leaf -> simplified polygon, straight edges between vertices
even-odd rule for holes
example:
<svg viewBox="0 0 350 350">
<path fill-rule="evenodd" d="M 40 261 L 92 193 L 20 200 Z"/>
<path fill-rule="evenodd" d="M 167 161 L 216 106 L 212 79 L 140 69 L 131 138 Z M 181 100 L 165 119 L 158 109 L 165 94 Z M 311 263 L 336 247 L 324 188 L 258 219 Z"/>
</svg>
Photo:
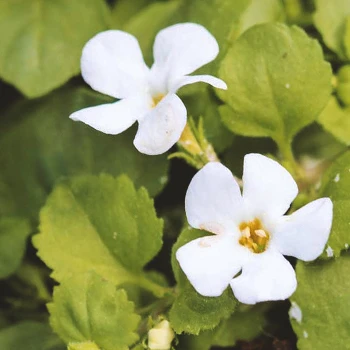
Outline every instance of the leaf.
<svg viewBox="0 0 350 350">
<path fill-rule="evenodd" d="M 332 97 L 325 108 L 321 113 L 318 118 L 318 122 L 322 125 L 324 129 L 331 133 L 335 138 L 341 142 L 346 145 L 350 145 L 350 107 L 346 108 L 342 108 L 335 97 Z"/>
<path fill-rule="evenodd" d="M 217 327 L 212 330 L 204 331 L 197 336 L 185 336 L 180 344 L 184 348 L 190 350 L 208 350 L 213 346 L 227 347 L 234 346 L 238 340 L 251 341 L 260 334 L 267 323 L 267 320 L 265 316 L 265 312 L 267 309 L 267 304 L 260 304 L 253 307 L 248 307 L 242 304 L 231 317 L 222 321 Z"/>
<path fill-rule="evenodd" d="M 20 265 L 22 259 L 25 252 L 26 244 L 26 240 L 31 230 L 28 221 L 24 219 L 16 217 L 2 217 L 0 220 L 0 279 L 5 278 L 15 272 Z"/>
<path fill-rule="evenodd" d="M 346 106 L 350 106 L 350 65 L 345 65 L 338 70 L 337 77 L 336 90 L 337 96 L 342 103 Z"/>
<path fill-rule="evenodd" d="M 350 303 L 350 281 L 349 277 L 350 263 L 350 256 L 345 253 L 342 257 L 330 261 L 311 264 L 306 264 L 298 261 L 296 270 L 298 282 L 298 287 L 296 292 L 291 298 L 294 303 L 300 308 L 302 316 L 301 323 L 292 318 L 292 326 L 298 337 L 298 349 L 303 350 L 309 350 L 320 349 L 324 350 L 341 349 L 350 349 L 350 335 L 349 331 L 350 323 L 349 315 Z"/>
<path fill-rule="evenodd" d="M 337 159 L 328 170 L 323 179 L 323 184 L 321 190 L 320 189 L 321 196 L 330 197 L 334 205 L 333 212 L 333 221 L 331 233 L 328 243 L 328 246 L 332 248 L 334 256 L 340 256 L 341 250 L 349 248 L 350 242 L 350 238 L 349 234 L 350 230 L 350 221 L 349 217 L 350 209 L 350 194 L 349 190 L 350 186 L 350 150 Z"/>
<path fill-rule="evenodd" d="M 151 260 L 158 252 L 162 245 L 162 235 L 163 221 L 157 218 L 153 205 L 153 200 L 149 198 L 147 191 L 143 187 L 136 191 L 130 179 L 126 175 L 115 178 L 108 175 L 100 175 L 99 177 L 91 176 L 77 177 L 60 182 L 49 197 L 46 204 L 40 214 L 40 234 L 34 236 L 33 241 L 40 257 L 53 271 L 52 275 L 57 281 L 61 281 L 74 274 L 79 274 L 92 270 L 113 283 L 118 284 L 127 282 L 141 284 L 146 279 L 141 273 L 143 266 Z"/>
<path fill-rule="evenodd" d="M 319 32 L 320 32 L 325 43 L 330 49 L 337 53 L 340 58 L 345 59 L 346 55 L 343 42 L 345 33 L 347 17 L 350 15 L 350 3 L 346 0 L 335 0 L 331 1 L 325 0 L 315 0 L 316 11 L 314 15 L 314 23 Z"/>
<path fill-rule="evenodd" d="M 47 305 L 50 313 L 50 323 L 55 332 L 67 343 L 92 341 L 101 349 L 108 350 L 128 350 L 128 346 L 138 340 L 138 336 L 135 332 L 140 319 L 138 315 L 134 313 L 134 304 L 128 300 L 126 292 L 122 289 L 116 290 L 114 284 L 107 281 L 101 277 L 94 273 L 87 273 L 73 276 L 54 289 L 53 302 Z"/>
<path fill-rule="evenodd" d="M 198 335 L 200 331 L 214 328 L 219 324 L 221 320 L 229 317 L 235 310 L 237 303 L 229 287 L 220 297 L 204 297 L 197 293 L 190 284 L 180 267 L 175 256 L 176 250 L 188 242 L 204 235 L 203 231 L 187 228 L 181 232 L 177 241 L 174 245 L 172 251 L 172 265 L 175 277 L 178 284 L 179 293 L 170 311 L 169 315 L 171 324 L 175 332 L 179 334 L 183 332 Z"/>
<path fill-rule="evenodd" d="M 35 224 L 38 212 L 53 187 L 55 181 L 63 176 L 69 176 L 107 172 L 113 175 L 127 174 L 138 186 L 145 185 L 153 196 L 164 186 L 167 179 L 167 172 L 168 162 L 165 155 L 154 157 L 146 157 L 138 152 L 133 146 L 132 141 L 135 131 L 131 130 L 115 136 L 103 134 L 79 122 L 74 122 L 68 118 L 72 112 L 88 106 L 110 102 L 110 100 L 87 89 L 79 88 L 65 88 L 51 94 L 47 97 L 33 101 L 24 101 L 17 104 L 5 116 L 8 126 L 0 131 L 0 166 L 2 170 L 0 176 L 0 192 L 2 200 L 0 200 L 0 213 L 4 215 L 17 215 L 30 218 Z"/>
<path fill-rule="evenodd" d="M 48 325 L 36 322 L 31 322 L 25 321 L 1 330 L 0 333 L 0 348 L 4 350 L 65 350 L 66 348 L 59 338 L 54 334 Z"/>
<path fill-rule="evenodd" d="M 80 59 L 82 48 L 89 39 L 97 33 L 106 29 L 109 22 L 109 13 L 108 8 L 103 0 L 87 0 L 83 1 L 59 0 L 52 1 L 48 0 L 38 0 L 34 1 L 22 0 L 13 0 L 11 1 L 1 1 L 0 6 L 0 74 L 4 80 L 14 85 L 23 93 L 29 97 L 36 97 L 41 96 L 61 85 L 80 72 Z"/>
<path fill-rule="evenodd" d="M 223 107 L 221 111 L 224 124 L 233 132 L 247 136 L 268 136 L 272 138 L 281 146 L 291 142 L 296 133 L 316 119 L 317 116 L 329 99 L 331 91 L 331 72 L 330 65 L 323 60 L 322 51 L 317 41 L 309 38 L 304 31 L 294 26 L 290 28 L 282 24 L 263 24 L 255 26 L 247 31 L 236 41 L 223 60 L 220 68 L 219 75 L 228 85 L 228 91 L 218 91 L 219 96 L 229 107 Z"/>
</svg>

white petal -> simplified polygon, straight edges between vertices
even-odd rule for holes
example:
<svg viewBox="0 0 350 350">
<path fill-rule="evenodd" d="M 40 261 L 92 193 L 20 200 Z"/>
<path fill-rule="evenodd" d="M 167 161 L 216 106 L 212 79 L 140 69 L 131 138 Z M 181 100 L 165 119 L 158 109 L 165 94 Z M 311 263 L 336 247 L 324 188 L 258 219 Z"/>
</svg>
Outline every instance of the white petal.
<svg viewBox="0 0 350 350">
<path fill-rule="evenodd" d="M 234 233 L 238 228 L 239 223 L 242 210 L 242 199 L 240 189 L 230 170 L 220 163 L 216 162 L 211 162 L 204 166 L 193 178 L 186 193 L 185 204 L 186 213 L 189 224 L 193 227 L 206 230 L 217 234 L 226 233 Z"/>
<path fill-rule="evenodd" d="M 209 84 L 216 88 L 227 90 L 227 87 L 226 83 L 222 80 L 213 76 L 209 75 L 195 75 L 193 76 L 185 76 L 180 78 L 174 82 L 173 86 L 170 87 L 170 90 L 174 92 L 174 93 L 180 88 L 186 85 L 187 85 L 199 82 L 204 82 Z"/>
<path fill-rule="evenodd" d="M 147 106 L 143 100 L 135 99 L 124 99 L 114 103 L 101 105 L 80 110 L 70 115 L 70 118 L 75 121 L 81 121 L 97 130 L 98 130 L 107 134 L 118 134 L 130 127 L 136 120 L 141 115 L 147 112 Z"/>
<path fill-rule="evenodd" d="M 295 272 L 290 264 L 281 254 L 270 249 L 260 254 L 254 254 L 252 259 L 247 264 L 243 265 L 242 274 L 231 281 L 230 285 L 236 298 L 241 302 L 247 304 L 253 304 L 264 301 L 282 300 L 286 299 L 292 295 L 296 288 L 297 284 Z"/>
<path fill-rule="evenodd" d="M 273 234 L 273 241 L 279 250 L 284 255 L 289 255 L 305 261 L 310 261 L 316 259 L 322 252 L 327 242 L 330 233 L 332 222 L 332 214 L 333 206 L 330 198 L 321 198 L 306 205 L 289 216 L 283 217 L 277 226 L 276 230 Z"/>
<path fill-rule="evenodd" d="M 191 283 L 198 293 L 204 296 L 220 296 L 229 284 L 231 280 L 240 270 L 246 259 L 246 253 L 243 247 L 239 246 L 238 242 L 232 236 L 226 235 L 221 236 L 208 236 L 196 239 L 179 248 L 176 253 L 176 257 L 182 269 Z"/>
<path fill-rule="evenodd" d="M 81 65 L 82 75 L 85 81 L 95 90 L 108 95 L 118 98 L 125 98 L 133 95 L 138 91 L 145 89 L 147 76 L 149 69 L 144 63 L 141 51 L 137 39 L 133 36 L 125 32 L 116 30 L 110 30 L 98 34 L 88 41 L 83 50 L 81 61 Z"/>
<path fill-rule="evenodd" d="M 139 127 L 134 142 L 135 147 L 142 153 L 152 155 L 162 154 L 171 148 L 179 139 L 186 124 L 187 118 L 187 112 L 185 106 L 176 94 L 169 94 L 161 100 L 156 107 L 151 110 L 143 119 L 139 120 Z"/>
<path fill-rule="evenodd" d="M 277 162 L 269 158 L 259 154 L 249 154 L 244 157 L 243 188 L 243 198 L 250 208 L 253 215 L 263 215 L 268 214 L 269 216 L 276 217 L 283 215 L 288 209 L 298 192 L 298 188 L 296 183 L 288 171 Z"/>
<path fill-rule="evenodd" d="M 216 39 L 201 25 L 193 23 L 179 23 L 162 30 L 157 34 L 154 45 L 154 57 L 156 70 L 161 70 L 160 67 L 165 67 L 171 80 L 191 73 L 200 67 L 214 60 L 218 53 L 219 49 Z"/>
</svg>

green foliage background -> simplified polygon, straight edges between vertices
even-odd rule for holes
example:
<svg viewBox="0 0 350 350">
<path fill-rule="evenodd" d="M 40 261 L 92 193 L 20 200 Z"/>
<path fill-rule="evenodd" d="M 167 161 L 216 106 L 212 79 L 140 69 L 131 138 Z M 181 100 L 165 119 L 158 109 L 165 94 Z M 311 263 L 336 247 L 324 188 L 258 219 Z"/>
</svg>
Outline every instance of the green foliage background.
<svg viewBox="0 0 350 350">
<path fill-rule="evenodd" d="M 349 286 L 350 202 L 350 0 L 44 0 L 0 0 L 0 350 L 138 350 L 147 348 L 147 331 L 163 318 L 168 318 L 177 336 L 172 345 L 179 350 L 206 350 L 222 347 L 233 349 L 294 349 L 307 350 L 350 349 L 350 290 Z M 67 117 L 76 110 L 113 101 L 110 97 L 92 91 L 80 77 L 80 56 L 84 44 L 98 32 L 109 29 L 124 30 L 136 36 L 149 66 L 153 63 L 152 50 L 154 38 L 160 29 L 180 22 L 195 22 L 203 25 L 214 35 L 220 45 L 220 53 L 215 61 L 200 69 L 199 73 L 217 75 L 227 83 L 228 91 L 217 91 L 203 84 L 188 86 L 178 92 L 195 124 L 202 128 L 196 135 L 204 145 L 210 144 L 218 156 L 237 176 L 241 176 L 243 155 L 252 152 L 267 154 L 277 160 L 293 174 L 301 191 L 290 211 L 318 197 L 329 196 L 334 204 L 334 221 L 327 249 L 315 263 L 294 262 L 299 286 L 291 300 L 301 313 L 301 318 L 288 317 L 290 302 L 264 303 L 251 307 L 239 304 L 229 288 L 220 298 L 206 298 L 196 293 L 181 270 L 174 256 L 179 246 L 206 233 L 187 226 L 184 209 L 184 194 L 195 171 L 182 160 L 169 159 L 167 154 L 151 157 L 138 153 L 132 143 L 136 127 L 116 136 L 105 135 Z M 196 166 L 196 160 L 179 146 L 180 156 Z"/>
</svg>

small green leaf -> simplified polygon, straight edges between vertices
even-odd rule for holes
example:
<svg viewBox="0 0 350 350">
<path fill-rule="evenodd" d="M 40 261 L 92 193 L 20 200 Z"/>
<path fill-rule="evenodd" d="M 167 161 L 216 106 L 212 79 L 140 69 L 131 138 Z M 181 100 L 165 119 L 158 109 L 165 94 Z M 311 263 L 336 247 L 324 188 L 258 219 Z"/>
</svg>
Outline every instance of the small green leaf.
<svg viewBox="0 0 350 350">
<path fill-rule="evenodd" d="M 268 136 L 274 139 L 276 143 L 283 146 L 291 142 L 296 133 L 314 120 L 328 101 L 331 93 L 331 72 L 330 65 L 324 61 L 321 48 L 317 41 L 309 38 L 304 31 L 296 27 L 288 27 L 282 24 L 264 24 L 255 26 L 244 33 L 233 45 L 222 62 L 219 75 L 228 85 L 228 91 L 218 91 L 219 95 L 229 107 L 224 106 L 221 110 L 223 122 L 233 132 L 247 136 Z"/>
<path fill-rule="evenodd" d="M 267 322 L 265 314 L 267 308 L 267 304 L 259 304 L 259 305 L 252 307 L 241 305 L 231 317 L 220 322 L 218 326 L 212 330 L 204 331 L 197 336 L 184 336 L 180 344 L 185 348 L 189 350 L 208 350 L 213 346 L 227 347 L 234 346 L 238 340 L 250 341 L 259 335 L 263 330 Z"/>
<path fill-rule="evenodd" d="M 318 122 L 323 126 L 323 128 L 333 135 L 339 141 L 346 145 L 350 145 L 350 107 L 346 108 L 342 108 L 335 97 L 332 97 L 325 108 L 321 113 L 318 118 Z"/>
<path fill-rule="evenodd" d="M 22 218 L 14 217 L 2 217 L 0 220 L 0 279 L 5 278 L 15 272 L 20 265 L 22 259 L 25 251 L 26 245 L 26 240 L 31 230 L 31 228 L 28 221 Z"/>
<path fill-rule="evenodd" d="M 336 90 L 337 96 L 342 103 L 346 106 L 350 106 L 350 65 L 345 65 L 338 70 L 337 77 Z"/>
<path fill-rule="evenodd" d="M 40 233 L 33 238 L 34 245 L 38 250 L 38 254 L 47 265 L 53 269 L 53 278 L 60 281 L 73 274 L 77 274 L 92 270 L 115 284 L 128 283 L 126 282 L 141 284 L 145 281 L 145 277 L 141 274 L 142 267 L 155 256 L 162 246 L 162 233 L 163 221 L 157 218 L 152 201 L 143 187 L 136 191 L 131 181 L 125 175 L 116 178 L 106 175 L 102 175 L 98 177 L 90 176 L 73 178 L 59 183 L 49 197 L 40 215 Z"/>
<path fill-rule="evenodd" d="M 4 80 L 14 85 L 22 92 L 29 97 L 37 97 L 43 95 L 66 82 L 70 78 L 80 72 L 80 59 L 83 46 L 95 34 L 106 29 L 109 22 L 109 12 L 108 8 L 103 0 L 86 0 L 82 1 L 60 0 L 38 0 L 34 1 L 22 0 L 14 1 L 0 1 L 0 74 Z"/>
<path fill-rule="evenodd" d="M 13 326 L 0 330 L 0 348 L 3 350 L 66 350 L 66 348 L 59 338 L 54 334 L 48 325 L 36 322 L 22 322 Z"/>
<path fill-rule="evenodd" d="M 75 111 L 90 106 L 111 102 L 111 100 L 84 88 L 65 88 L 51 94 L 44 98 L 33 101 L 23 101 L 15 105 L 3 118 L 8 122 L 7 127 L 2 127 L 0 133 L 0 165 L 1 169 L 0 180 L 0 214 L 7 215 L 17 215 L 30 218 L 36 224 L 39 209 L 44 203 L 56 180 L 64 176 L 71 176 L 107 172 L 113 175 L 127 174 L 138 186 L 145 185 L 153 196 L 166 184 L 168 162 L 165 155 L 153 157 L 147 157 L 137 151 L 132 142 L 136 130 L 131 130 L 115 136 L 107 135 L 97 131 L 81 123 L 70 120 L 69 115 Z"/>
<path fill-rule="evenodd" d="M 346 55 L 344 48 L 344 38 L 347 18 L 350 14 L 350 2 L 346 0 L 315 0 L 316 11 L 314 15 L 314 23 L 319 32 L 320 32 L 325 43 L 330 49 L 337 53 L 340 58 L 345 59 Z"/>
<path fill-rule="evenodd" d="M 350 194 L 349 190 L 350 186 L 350 150 L 337 159 L 332 165 L 324 176 L 321 191 L 321 195 L 325 197 L 330 197 L 334 205 L 333 214 L 333 221 L 331 234 L 328 243 L 329 247 L 332 249 L 335 256 L 339 256 L 341 251 L 348 248 L 350 244 L 350 238 L 349 234 L 350 230 L 350 221 L 349 217 L 350 209 Z"/>
<path fill-rule="evenodd" d="M 350 257 L 347 253 L 340 257 L 340 258 L 325 262 L 320 262 L 309 264 L 298 262 L 296 270 L 298 282 L 298 287 L 296 292 L 291 298 L 292 302 L 297 303 L 293 306 L 300 308 L 301 314 L 301 320 L 292 319 L 292 326 L 298 337 L 298 349 L 303 350 L 314 350 L 319 349 L 326 350 L 339 349 L 350 350 L 350 335 L 349 331 L 350 327 L 349 311 L 350 307 L 350 281 L 349 277 L 350 265 Z"/>
<path fill-rule="evenodd" d="M 101 277 L 94 273 L 87 273 L 73 276 L 54 289 L 53 302 L 47 305 L 51 316 L 50 323 L 55 332 L 67 343 L 77 342 L 80 343 L 90 341 L 96 344 L 98 348 L 106 350 L 127 350 L 129 345 L 138 340 L 138 336 L 135 332 L 140 319 L 138 315 L 134 313 L 134 304 L 128 300 L 126 292 L 122 289 L 116 290 L 115 286 Z"/>
<path fill-rule="evenodd" d="M 187 228 L 182 231 L 172 250 L 172 263 L 174 274 L 178 284 L 179 293 L 170 311 L 169 315 L 171 324 L 175 332 L 179 334 L 183 332 L 198 335 L 200 331 L 214 328 L 219 324 L 221 320 L 229 317 L 235 310 L 237 302 L 233 295 L 232 291 L 229 287 L 220 297 L 204 297 L 197 293 L 190 284 L 180 267 L 175 256 L 176 251 L 183 245 L 192 240 L 205 235 L 204 231 Z"/>
</svg>

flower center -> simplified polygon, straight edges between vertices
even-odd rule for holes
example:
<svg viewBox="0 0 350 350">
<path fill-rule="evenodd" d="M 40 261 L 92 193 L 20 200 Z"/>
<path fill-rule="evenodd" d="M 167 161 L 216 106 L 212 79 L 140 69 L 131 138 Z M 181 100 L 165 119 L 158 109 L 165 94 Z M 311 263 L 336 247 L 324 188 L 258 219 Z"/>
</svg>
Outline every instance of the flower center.
<svg viewBox="0 0 350 350">
<path fill-rule="evenodd" d="M 243 222 L 238 226 L 241 232 L 241 236 L 238 242 L 249 249 L 254 253 L 261 253 L 265 251 L 268 244 L 270 238 L 270 234 L 263 227 L 259 219 L 255 218 L 253 221 L 247 222 Z"/>
<path fill-rule="evenodd" d="M 159 102 L 163 99 L 165 95 L 160 93 L 155 95 L 152 98 L 152 108 L 155 108 Z"/>
</svg>

